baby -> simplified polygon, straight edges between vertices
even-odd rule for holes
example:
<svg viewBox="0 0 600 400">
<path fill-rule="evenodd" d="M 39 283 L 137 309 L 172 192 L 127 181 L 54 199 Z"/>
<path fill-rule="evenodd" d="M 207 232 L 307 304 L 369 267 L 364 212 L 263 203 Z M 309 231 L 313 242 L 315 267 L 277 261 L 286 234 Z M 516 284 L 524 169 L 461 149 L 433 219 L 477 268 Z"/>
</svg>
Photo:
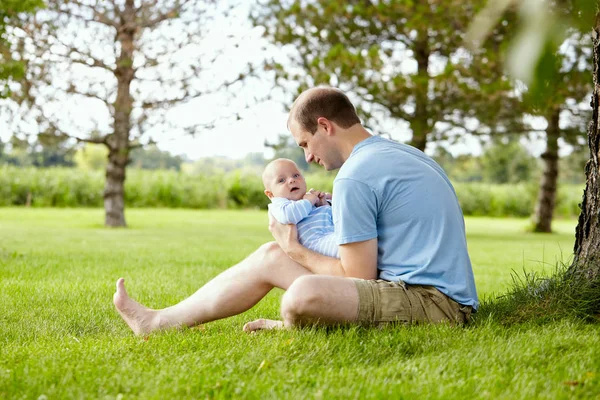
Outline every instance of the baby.
<svg viewBox="0 0 600 400">
<path fill-rule="evenodd" d="M 327 201 L 331 199 L 331 195 L 314 190 L 307 191 L 306 183 L 296 164 L 292 160 L 280 158 L 273 161 L 267 165 L 263 173 L 262 178 L 265 189 L 264 193 L 272 200 L 268 207 L 270 212 L 277 221 L 283 224 L 297 224 L 299 242 L 304 246 L 314 251 L 327 256 L 339 258 L 338 248 L 335 238 L 331 207 Z"/>
</svg>

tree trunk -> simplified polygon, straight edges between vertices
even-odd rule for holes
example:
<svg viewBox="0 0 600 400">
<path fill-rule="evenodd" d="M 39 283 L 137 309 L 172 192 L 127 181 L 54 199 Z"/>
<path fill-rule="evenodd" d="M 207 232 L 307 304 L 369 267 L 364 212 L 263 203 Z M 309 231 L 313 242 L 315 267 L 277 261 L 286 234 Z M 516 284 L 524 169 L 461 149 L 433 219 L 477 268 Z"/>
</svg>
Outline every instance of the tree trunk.
<svg viewBox="0 0 600 400">
<path fill-rule="evenodd" d="M 588 143 L 590 150 L 590 159 L 586 166 L 586 186 L 581 207 L 581 212 L 576 230 L 576 237 L 574 249 L 575 257 L 571 270 L 577 274 L 597 281 L 600 277 L 600 171 L 599 167 L 600 135 L 599 129 L 600 125 L 599 117 L 600 95 L 600 14 L 597 14 L 593 34 L 593 81 L 594 89 L 591 102 L 592 110 L 592 120 L 588 128 Z"/>
<path fill-rule="evenodd" d="M 560 135 L 559 119 L 560 113 L 560 109 L 554 109 L 547 118 L 548 126 L 546 130 L 546 150 L 541 156 L 544 162 L 544 169 L 540 184 L 540 188 L 536 205 L 534 221 L 534 231 L 548 233 L 552 232 L 551 226 L 553 217 L 557 188 L 557 180 L 559 171 L 558 164 L 558 139 Z"/>
<path fill-rule="evenodd" d="M 428 107 L 429 101 L 428 97 L 429 83 L 429 76 L 428 69 L 430 52 L 428 46 L 426 32 L 419 32 L 420 37 L 415 47 L 415 57 L 418 67 L 417 76 L 415 79 L 415 107 L 414 118 L 410 121 L 410 125 L 412 132 L 412 138 L 409 144 L 424 152 L 427 142 L 427 136 L 430 132 L 429 124 L 430 124 Z"/>
<path fill-rule="evenodd" d="M 135 49 L 134 36 L 137 30 L 134 0 L 126 0 L 121 19 L 122 23 L 118 30 L 116 38 L 120 45 L 120 53 L 117 59 L 117 66 L 115 72 L 117 80 L 117 94 L 114 106 L 114 118 L 113 125 L 114 133 L 108 139 L 107 144 L 109 151 L 104 196 L 105 218 L 105 225 L 111 227 L 126 227 L 124 212 L 124 185 L 126 174 L 126 167 L 129 161 L 129 152 L 130 148 L 129 137 L 131 126 L 132 97 L 130 92 L 131 82 L 134 77 L 133 59 Z"/>
<path fill-rule="evenodd" d="M 111 148 L 109 151 L 108 162 L 106 169 L 106 177 L 104 193 L 105 221 L 105 226 L 110 227 L 126 227 L 124 211 L 124 185 L 126 172 L 127 156 L 119 155 L 119 150 Z"/>
</svg>

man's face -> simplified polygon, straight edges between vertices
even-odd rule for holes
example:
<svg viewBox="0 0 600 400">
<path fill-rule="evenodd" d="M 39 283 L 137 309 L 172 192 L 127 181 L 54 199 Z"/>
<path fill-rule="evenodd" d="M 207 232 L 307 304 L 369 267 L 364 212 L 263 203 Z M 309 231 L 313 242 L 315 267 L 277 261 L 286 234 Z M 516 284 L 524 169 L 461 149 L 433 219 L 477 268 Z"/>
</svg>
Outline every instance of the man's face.
<svg viewBox="0 0 600 400">
<path fill-rule="evenodd" d="M 296 120 L 292 119 L 289 125 L 289 129 L 297 144 L 304 150 L 305 158 L 308 163 L 314 162 L 322 166 L 327 170 L 333 170 L 339 168 L 342 163 L 338 162 L 336 155 L 335 147 L 324 129 L 320 125 L 314 134 L 304 130 Z"/>
<path fill-rule="evenodd" d="M 269 172 L 267 191 L 271 193 L 271 196 L 267 193 L 268 197 L 280 197 L 292 200 L 301 200 L 307 191 L 306 183 L 304 178 L 294 163 L 286 160 L 281 160 L 271 166 L 271 170 Z"/>
</svg>

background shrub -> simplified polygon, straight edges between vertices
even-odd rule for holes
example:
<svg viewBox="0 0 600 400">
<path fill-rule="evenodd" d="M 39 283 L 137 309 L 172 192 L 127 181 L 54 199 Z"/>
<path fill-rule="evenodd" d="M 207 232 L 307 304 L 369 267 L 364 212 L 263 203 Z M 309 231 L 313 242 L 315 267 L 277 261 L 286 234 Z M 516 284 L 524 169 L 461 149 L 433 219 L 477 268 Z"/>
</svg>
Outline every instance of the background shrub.
<svg viewBox="0 0 600 400">
<path fill-rule="evenodd" d="M 227 197 L 229 201 L 229 207 L 234 208 L 255 208 L 266 209 L 270 201 L 264 193 L 264 187 L 261 178 L 256 175 L 242 174 L 238 172 L 234 172 L 227 180 Z"/>
<path fill-rule="evenodd" d="M 126 207 L 158 207 L 203 209 L 216 208 L 255 208 L 266 209 L 269 201 L 265 195 L 260 175 L 235 171 L 227 173 L 193 174 L 170 170 L 144 170 L 129 168 L 125 188 Z M 69 168 L 54 168 L 40 169 L 28 167 L 1 166 L 0 171 L 0 206 L 25 206 L 29 200 L 32 207 L 103 207 L 104 172 Z M 507 216 L 526 217 L 533 214 L 538 189 L 537 182 L 512 184 L 494 184 L 474 182 L 453 184 L 464 214 L 471 216 L 489 216 L 500 217 Z M 579 215 L 584 185 L 570 184 L 559 186 L 555 215 L 559 217 L 575 217 Z M 325 172 L 307 174 L 306 179 L 308 188 L 332 192 L 334 174 Z"/>
</svg>

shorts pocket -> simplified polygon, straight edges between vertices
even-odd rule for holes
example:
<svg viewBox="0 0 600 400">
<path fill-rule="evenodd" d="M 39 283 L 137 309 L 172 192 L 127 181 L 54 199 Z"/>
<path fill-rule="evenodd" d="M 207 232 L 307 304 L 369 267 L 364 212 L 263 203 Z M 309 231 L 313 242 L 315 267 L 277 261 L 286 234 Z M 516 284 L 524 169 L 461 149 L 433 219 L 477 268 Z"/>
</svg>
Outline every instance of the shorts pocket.
<svg viewBox="0 0 600 400">
<path fill-rule="evenodd" d="M 423 287 L 419 287 L 420 291 L 422 292 L 424 297 L 429 298 L 433 303 L 438 304 L 445 302 L 446 302 L 450 299 L 447 296 L 434 287 L 432 286 L 421 286 Z"/>
<path fill-rule="evenodd" d="M 412 307 L 411 302 L 404 288 L 400 286 L 391 287 L 382 287 L 379 289 L 380 293 L 380 307 L 378 315 L 376 317 L 376 322 L 390 322 L 395 321 L 409 323 L 412 321 Z"/>
</svg>

